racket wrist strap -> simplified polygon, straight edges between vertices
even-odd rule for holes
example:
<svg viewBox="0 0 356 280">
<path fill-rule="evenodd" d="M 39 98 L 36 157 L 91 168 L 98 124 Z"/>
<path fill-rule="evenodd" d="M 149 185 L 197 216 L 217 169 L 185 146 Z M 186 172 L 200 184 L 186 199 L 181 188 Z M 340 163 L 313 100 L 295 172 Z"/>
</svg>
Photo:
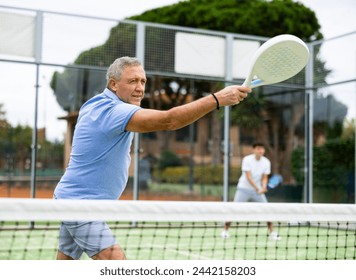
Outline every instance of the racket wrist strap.
<svg viewBox="0 0 356 280">
<path fill-rule="evenodd" d="M 219 110 L 220 106 L 219 102 L 217 98 L 214 93 L 211 93 L 211 94 L 215 100 L 216 102 L 216 109 Z"/>
</svg>

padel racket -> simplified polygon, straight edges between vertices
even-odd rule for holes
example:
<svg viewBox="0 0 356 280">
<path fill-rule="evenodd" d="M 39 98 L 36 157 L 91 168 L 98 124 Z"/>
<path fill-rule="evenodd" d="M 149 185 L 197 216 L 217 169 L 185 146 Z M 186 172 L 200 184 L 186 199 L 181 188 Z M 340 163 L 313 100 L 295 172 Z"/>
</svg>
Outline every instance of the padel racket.
<svg viewBox="0 0 356 280">
<path fill-rule="evenodd" d="M 273 174 L 269 179 L 268 181 L 267 188 L 270 189 L 268 190 L 273 189 L 280 185 L 283 181 L 283 179 L 281 175 L 277 174 Z"/>
<path fill-rule="evenodd" d="M 252 88 L 270 84 L 278 83 L 294 76 L 304 68 L 308 61 L 309 57 L 309 52 L 308 48 L 304 42 L 296 36 L 288 34 L 284 34 L 272 38 L 262 44 L 255 54 L 247 77 L 243 84 L 245 86 Z"/>
</svg>

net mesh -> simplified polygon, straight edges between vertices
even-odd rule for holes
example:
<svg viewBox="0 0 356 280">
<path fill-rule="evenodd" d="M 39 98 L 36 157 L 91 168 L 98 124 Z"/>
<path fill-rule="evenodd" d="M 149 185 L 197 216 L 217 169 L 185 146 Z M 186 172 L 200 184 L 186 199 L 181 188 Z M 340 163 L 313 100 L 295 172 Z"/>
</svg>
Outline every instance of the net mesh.
<svg viewBox="0 0 356 280">
<path fill-rule="evenodd" d="M 73 221 L 80 220 L 105 220 L 108 224 L 125 253 L 127 258 L 132 260 L 149 259 L 161 260 L 166 259 L 204 259 L 289 260 L 317 260 L 356 259 L 356 205 L 272 203 L 264 204 L 246 203 L 199 202 L 137 201 L 83 201 L 40 199 L 0 199 L 0 260 L 24 259 L 39 260 L 56 258 L 59 234 L 59 225 L 61 220 Z M 266 224 L 269 220 L 273 222 L 275 231 L 279 232 L 280 240 L 272 240 Z M 229 232 L 229 238 L 223 238 L 221 234 L 226 221 L 232 222 Z M 89 258 L 83 254 L 82 259 Z"/>
</svg>

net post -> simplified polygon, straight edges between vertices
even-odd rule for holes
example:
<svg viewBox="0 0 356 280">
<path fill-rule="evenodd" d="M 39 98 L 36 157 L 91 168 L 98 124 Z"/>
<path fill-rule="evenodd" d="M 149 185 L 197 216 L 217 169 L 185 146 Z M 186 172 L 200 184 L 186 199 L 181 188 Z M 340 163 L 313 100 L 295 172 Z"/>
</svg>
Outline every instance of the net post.
<svg viewBox="0 0 356 280">
<path fill-rule="evenodd" d="M 31 147 L 32 151 L 31 158 L 31 182 L 30 186 L 31 190 L 31 198 L 35 198 L 36 194 L 36 171 L 37 151 L 38 147 L 37 146 L 37 132 L 38 110 L 38 100 L 39 86 L 40 88 L 39 81 L 39 69 L 41 61 L 42 55 L 42 39 L 43 33 L 42 35 L 43 27 L 43 11 L 37 11 L 36 14 L 35 47 L 36 74 L 35 95 L 34 121 L 34 125 L 32 133 L 32 143 Z M 33 222 L 31 222 L 31 227 L 33 227 Z"/>
<path fill-rule="evenodd" d="M 223 201 L 226 202 L 229 200 L 229 185 L 230 163 L 230 121 L 231 113 L 230 115 L 231 107 L 226 105 L 224 108 L 224 166 L 223 197 Z M 232 63 L 233 51 L 233 38 L 232 34 L 227 34 L 225 38 L 226 42 L 225 68 L 225 81 L 231 81 L 233 78 L 233 67 Z M 225 87 L 232 83 L 226 82 Z"/>
<path fill-rule="evenodd" d="M 305 71 L 305 77 L 306 75 L 305 84 L 306 89 L 305 112 L 305 165 L 304 172 L 305 170 L 304 187 L 304 203 L 313 203 L 313 110 L 313 91 L 313 85 L 314 53 L 314 44 L 308 44 L 310 54 L 310 58 L 306 66 Z"/>
<path fill-rule="evenodd" d="M 138 200 L 139 198 L 139 172 L 140 150 L 140 134 L 136 132 L 135 134 L 134 132 L 134 167 L 133 188 L 133 200 Z M 145 31 L 145 27 L 143 23 L 137 23 L 136 25 L 137 29 L 136 36 L 136 56 L 141 62 L 143 68 L 144 66 L 144 53 Z"/>
</svg>

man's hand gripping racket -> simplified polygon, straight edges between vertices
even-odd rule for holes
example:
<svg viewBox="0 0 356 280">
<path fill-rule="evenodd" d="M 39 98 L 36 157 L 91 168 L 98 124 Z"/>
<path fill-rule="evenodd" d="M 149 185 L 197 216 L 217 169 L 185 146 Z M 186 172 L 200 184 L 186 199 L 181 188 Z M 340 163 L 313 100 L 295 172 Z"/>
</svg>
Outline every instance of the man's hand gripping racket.
<svg viewBox="0 0 356 280">
<path fill-rule="evenodd" d="M 307 63 L 309 58 L 309 52 L 308 48 L 304 42 L 296 36 L 287 34 L 283 34 L 272 38 L 261 45 L 255 54 L 247 77 L 242 86 L 253 88 L 270 84 L 278 83 L 293 77 L 303 69 Z"/>
</svg>

